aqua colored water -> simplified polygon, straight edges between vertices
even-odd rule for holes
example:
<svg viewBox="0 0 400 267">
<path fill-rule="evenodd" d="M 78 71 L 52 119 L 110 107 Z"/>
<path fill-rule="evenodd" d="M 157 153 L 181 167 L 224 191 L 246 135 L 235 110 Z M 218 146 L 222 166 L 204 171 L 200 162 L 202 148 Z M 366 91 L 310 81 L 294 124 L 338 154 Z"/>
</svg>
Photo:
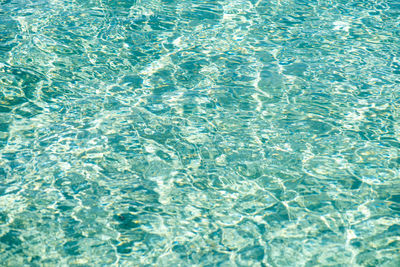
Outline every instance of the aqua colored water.
<svg viewBox="0 0 400 267">
<path fill-rule="evenodd" d="M 400 0 L 243 0 L 227 1 L 171 0 L 0 0 L 0 266 L 375 266 L 400 267 Z"/>
</svg>

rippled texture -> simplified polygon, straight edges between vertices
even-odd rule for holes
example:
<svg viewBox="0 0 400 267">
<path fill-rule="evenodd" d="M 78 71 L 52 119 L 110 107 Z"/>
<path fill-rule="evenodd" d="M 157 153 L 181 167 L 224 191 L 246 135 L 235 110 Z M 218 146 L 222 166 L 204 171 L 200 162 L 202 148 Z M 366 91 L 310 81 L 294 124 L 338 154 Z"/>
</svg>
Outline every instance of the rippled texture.
<svg viewBox="0 0 400 267">
<path fill-rule="evenodd" d="M 400 239 L 400 2 L 396 0 L 259 0 L 211 1 L 136 0 L 0 0 L 0 262 L 5 266 L 384 266 L 400 266 Z"/>
</svg>

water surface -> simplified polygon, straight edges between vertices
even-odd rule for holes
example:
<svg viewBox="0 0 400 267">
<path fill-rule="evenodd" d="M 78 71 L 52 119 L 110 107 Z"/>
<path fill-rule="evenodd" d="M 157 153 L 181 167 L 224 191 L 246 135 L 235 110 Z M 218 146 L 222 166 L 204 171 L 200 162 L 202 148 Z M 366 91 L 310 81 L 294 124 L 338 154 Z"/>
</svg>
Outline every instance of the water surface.
<svg viewBox="0 0 400 267">
<path fill-rule="evenodd" d="M 329 1 L 259 0 L 236 1 L 110 0 L 0 0 L 0 261 L 5 266 L 399 266 L 400 245 L 400 3 L 396 0 L 333 0 Z"/>
</svg>

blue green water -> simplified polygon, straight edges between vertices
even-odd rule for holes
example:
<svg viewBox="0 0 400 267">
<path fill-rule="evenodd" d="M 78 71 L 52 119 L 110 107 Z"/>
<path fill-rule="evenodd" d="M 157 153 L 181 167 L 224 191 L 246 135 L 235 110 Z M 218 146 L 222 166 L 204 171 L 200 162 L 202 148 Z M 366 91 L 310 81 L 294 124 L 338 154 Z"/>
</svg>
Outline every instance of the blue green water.
<svg viewBox="0 0 400 267">
<path fill-rule="evenodd" d="M 351 266 L 400 266 L 400 0 L 269 0 L 202 1 L 197 0 L 0 0 L 0 266 Z"/>
</svg>

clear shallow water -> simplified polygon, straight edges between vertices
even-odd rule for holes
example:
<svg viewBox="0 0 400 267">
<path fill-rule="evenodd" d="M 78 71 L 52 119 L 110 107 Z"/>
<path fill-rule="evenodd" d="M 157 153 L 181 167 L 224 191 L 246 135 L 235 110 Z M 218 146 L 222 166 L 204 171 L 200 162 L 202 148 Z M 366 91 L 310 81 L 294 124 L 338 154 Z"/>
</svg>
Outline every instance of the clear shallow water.
<svg viewBox="0 0 400 267">
<path fill-rule="evenodd" d="M 400 26 L 400 4 L 397 0 L 367 1 L 116 1 L 34 1 L 0 0 L 0 262 L 5 266 L 363 266 L 398 266 L 400 249 Z"/>
</svg>

